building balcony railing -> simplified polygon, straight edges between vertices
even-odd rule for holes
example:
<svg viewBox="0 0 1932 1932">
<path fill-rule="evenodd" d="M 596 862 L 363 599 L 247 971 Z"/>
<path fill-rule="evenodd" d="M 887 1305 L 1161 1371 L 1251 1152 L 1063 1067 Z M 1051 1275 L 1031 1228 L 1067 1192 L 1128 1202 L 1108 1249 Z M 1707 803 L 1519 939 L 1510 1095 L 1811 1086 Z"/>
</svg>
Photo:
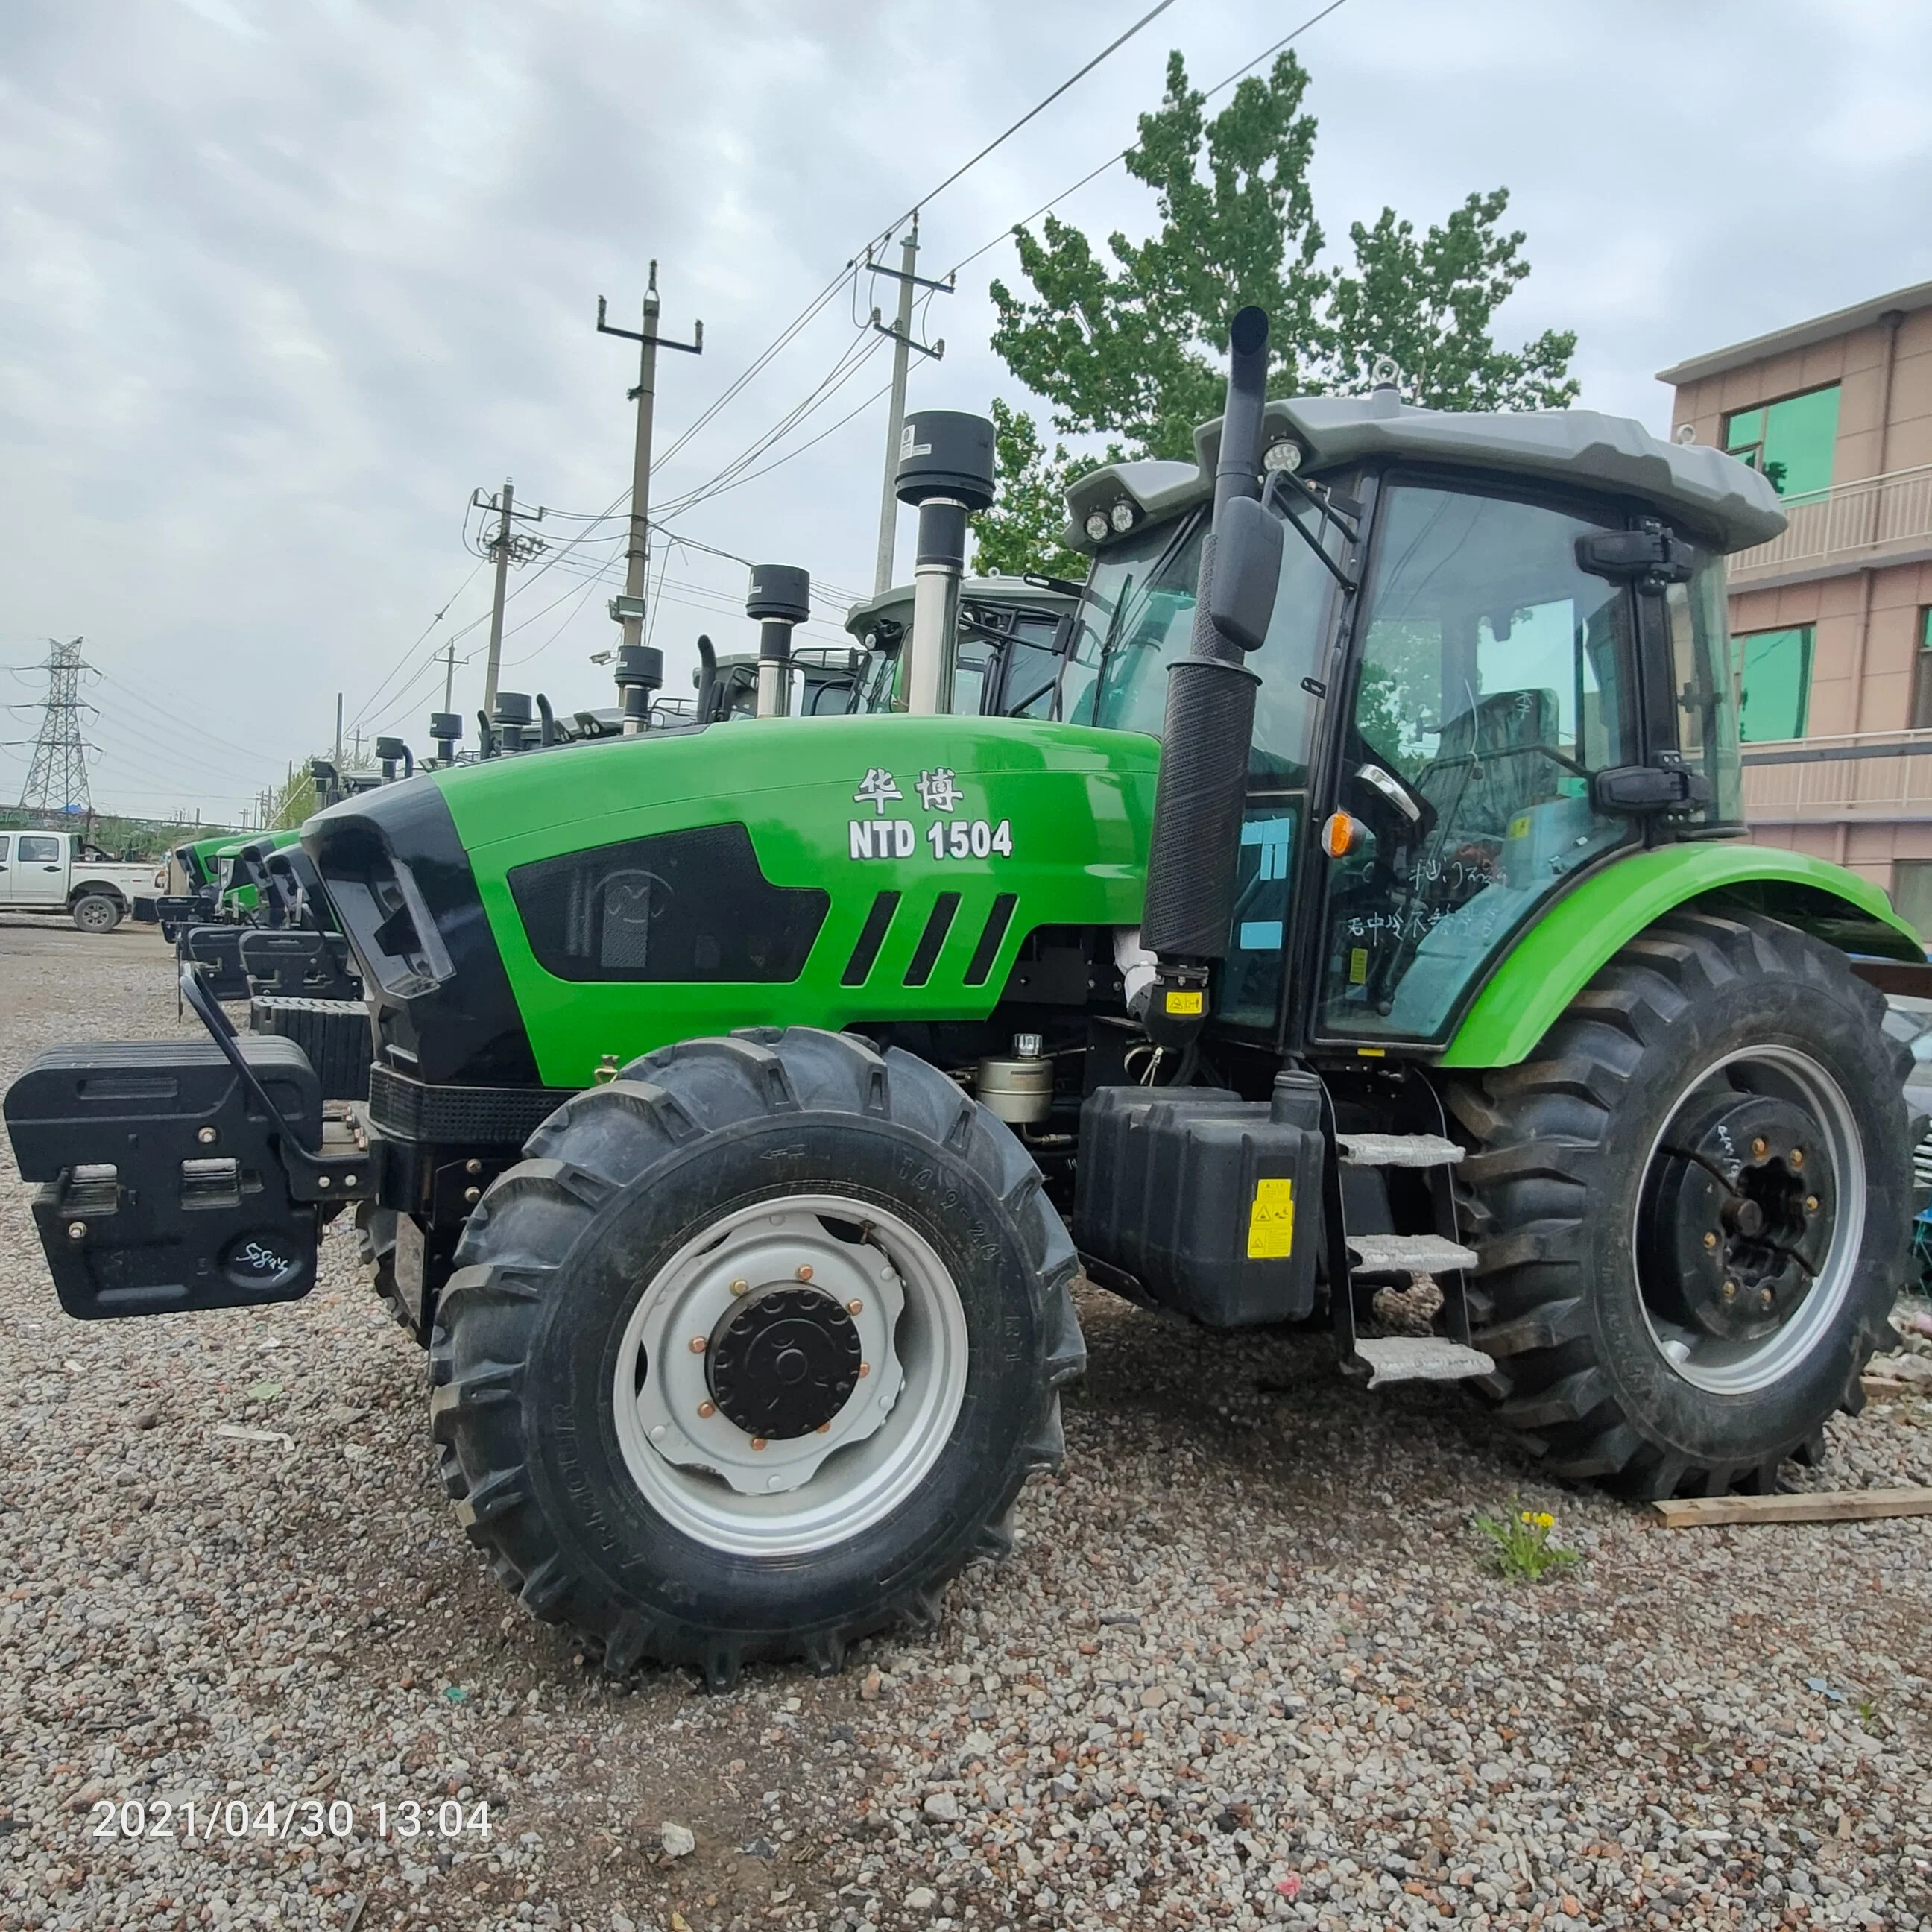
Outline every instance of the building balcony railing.
<svg viewBox="0 0 1932 1932">
<path fill-rule="evenodd" d="M 1867 566 L 1916 560 L 1932 551 L 1932 466 L 1924 466 L 1845 484 L 1820 494 L 1786 504 L 1789 525 L 1781 536 L 1727 559 L 1729 587 L 1738 590 Z"/>
<path fill-rule="evenodd" d="M 1743 748 L 1744 815 L 1748 824 L 1778 824 L 1932 820 L 1932 730 L 1864 733 L 1747 745 Z"/>
</svg>

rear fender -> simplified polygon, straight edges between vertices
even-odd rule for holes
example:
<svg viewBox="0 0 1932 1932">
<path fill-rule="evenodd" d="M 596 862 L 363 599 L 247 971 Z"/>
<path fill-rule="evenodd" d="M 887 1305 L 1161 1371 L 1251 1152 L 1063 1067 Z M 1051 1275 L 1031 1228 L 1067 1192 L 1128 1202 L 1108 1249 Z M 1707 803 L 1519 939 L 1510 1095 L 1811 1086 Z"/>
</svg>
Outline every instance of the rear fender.
<svg viewBox="0 0 1932 1932">
<path fill-rule="evenodd" d="M 1692 903 L 1751 910 L 1786 922 L 1852 954 L 1924 964 L 1926 951 L 1878 886 L 1846 869 L 1785 849 L 1731 842 L 1667 845 L 1620 860 L 1585 879 L 1526 931 L 1494 970 L 1441 1057 L 1443 1067 L 1484 1068 L 1515 1065 L 1528 1057 L 1556 1018 L 1613 955 L 1639 932 L 1671 911 Z"/>
</svg>

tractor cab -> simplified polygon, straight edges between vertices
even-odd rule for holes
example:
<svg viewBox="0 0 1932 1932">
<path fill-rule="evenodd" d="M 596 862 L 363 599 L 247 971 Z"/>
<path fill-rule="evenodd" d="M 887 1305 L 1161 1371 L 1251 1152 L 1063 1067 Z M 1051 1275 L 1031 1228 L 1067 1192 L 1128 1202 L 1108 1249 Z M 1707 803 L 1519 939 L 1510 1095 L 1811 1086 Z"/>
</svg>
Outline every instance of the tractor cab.
<svg viewBox="0 0 1932 1932">
<path fill-rule="evenodd" d="M 1631 424 L 1591 415 L 1460 416 L 1406 406 L 1389 388 L 1368 396 L 1271 401 L 1263 414 L 1264 503 L 1280 540 L 1273 594 L 1246 665 L 1257 674 L 1232 917 L 1211 1000 L 1216 1022 L 1238 1036 L 1353 1056 L 1387 1044 L 1440 1051 L 1512 938 L 1592 869 L 1660 841 L 1742 836 L 1739 758 L 1724 628 L 1722 553 L 1763 538 L 1779 515 L 1770 494 L 1710 449 L 1656 443 Z M 1057 715 L 1069 723 L 1161 733 L 1171 667 L 1190 654 L 1220 424 L 1198 433 L 1198 460 L 1109 465 L 1074 484 L 1066 538 L 1094 559 L 1058 682 Z"/>
<path fill-rule="evenodd" d="M 955 714 L 1042 718 L 1051 716 L 1070 615 L 1077 602 L 1075 587 L 1046 577 L 966 577 L 961 582 L 951 709 Z M 914 586 L 904 584 L 852 605 L 844 625 L 867 652 L 858 710 L 881 712 L 896 708 L 904 645 L 912 627 Z"/>
</svg>

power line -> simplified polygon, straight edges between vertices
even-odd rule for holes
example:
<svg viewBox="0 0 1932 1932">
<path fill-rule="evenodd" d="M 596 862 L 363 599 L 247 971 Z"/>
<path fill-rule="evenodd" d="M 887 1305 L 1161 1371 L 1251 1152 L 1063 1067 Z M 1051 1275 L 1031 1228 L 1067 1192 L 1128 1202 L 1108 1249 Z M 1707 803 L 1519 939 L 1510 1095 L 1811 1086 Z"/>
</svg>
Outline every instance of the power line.
<svg viewBox="0 0 1932 1932">
<path fill-rule="evenodd" d="M 866 250 L 862 246 L 839 272 L 816 293 L 758 357 L 652 464 L 653 472 L 668 464 L 753 381 L 827 304 L 854 272 Z M 1160 1 L 1102 50 L 941 182 L 931 193 L 868 238 L 866 248 L 887 241 L 903 222 L 953 184 L 1144 28 L 1173 3 L 1172 0 Z"/>
<path fill-rule="evenodd" d="M 1172 0 L 1160 1 L 1106 47 L 920 200 L 886 228 L 886 235 L 930 203 L 1005 142 L 1132 38 L 1172 4 Z"/>
<path fill-rule="evenodd" d="M 1140 145 L 1137 140 L 1018 222 L 1008 224 L 998 235 L 956 263 L 949 272 L 950 278 L 1062 202 L 1136 152 Z M 1263 52 L 1247 62 L 1202 94 L 1204 103 L 1226 90 L 1254 68 L 1280 53 L 1298 38 L 1346 4 L 1346 0 L 1330 0 L 1328 4 Z"/>
</svg>

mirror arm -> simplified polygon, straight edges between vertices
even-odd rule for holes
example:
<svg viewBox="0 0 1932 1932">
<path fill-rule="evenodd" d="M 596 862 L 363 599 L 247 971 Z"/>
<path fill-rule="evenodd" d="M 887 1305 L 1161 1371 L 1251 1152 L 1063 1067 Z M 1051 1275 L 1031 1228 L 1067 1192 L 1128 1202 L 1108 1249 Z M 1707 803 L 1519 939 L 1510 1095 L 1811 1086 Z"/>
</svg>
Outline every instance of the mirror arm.
<svg viewBox="0 0 1932 1932">
<path fill-rule="evenodd" d="M 1283 484 L 1298 488 L 1324 518 L 1333 524 L 1352 544 L 1357 539 L 1357 532 L 1322 500 L 1307 483 L 1287 470 L 1270 472 L 1270 482 L 1263 498 L 1263 506 L 1280 518 L 1310 547 L 1319 562 L 1347 595 L 1354 596 L 1360 584 L 1329 556 L 1319 538 L 1275 500 L 1277 486 Z"/>
</svg>

